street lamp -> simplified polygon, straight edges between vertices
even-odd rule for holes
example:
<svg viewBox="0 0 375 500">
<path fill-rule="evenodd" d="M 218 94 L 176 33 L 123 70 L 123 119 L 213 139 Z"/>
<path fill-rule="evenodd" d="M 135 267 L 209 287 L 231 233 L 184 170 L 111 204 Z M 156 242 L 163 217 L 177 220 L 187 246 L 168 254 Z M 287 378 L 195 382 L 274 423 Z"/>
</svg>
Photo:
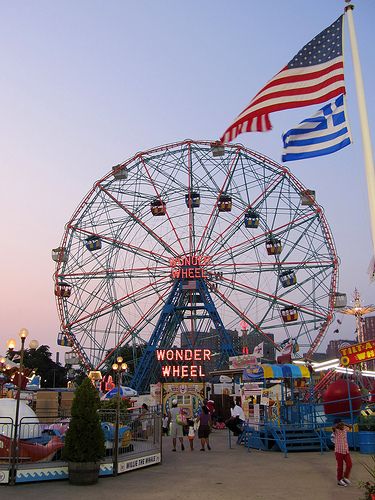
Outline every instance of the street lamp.
<svg viewBox="0 0 375 500">
<path fill-rule="evenodd" d="M 29 332 L 26 328 L 22 328 L 19 333 L 19 335 L 21 342 L 20 359 L 18 373 L 18 379 L 16 397 L 16 408 L 14 428 L 14 432 L 12 444 L 12 461 L 10 475 L 10 484 L 14 485 L 16 481 L 16 457 L 18 454 L 18 441 L 17 443 L 18 434 L 20 398 L 23 370 L 23 363 L 25 347 L 25 341 L 28 336 Z M 7 347 L 11 352 L 15 349 L 16 345 L 16 341 L 14 339 L 10 339 L 7 343 Z M 39 346 L 38 341 L 32 340 L 30 343 L 30 348 L 35 349 Z"/>
<path fill-rule="evenodd" d="M 123 362 L 123 358 L 118 356 L 116 362 L 112 364 L 112 370 L 116 373 L 117 377 L 117 394 L 116 417 L 115 425 L 114 442 L 113 470 L 113 475 L 117 477 L 118 471 L 118 449 L 119 431 L 120 417 L 119 419 L 120 411 L 120 390 L 121 374 L 127 371 L 128 365 Z"/>
</svg>

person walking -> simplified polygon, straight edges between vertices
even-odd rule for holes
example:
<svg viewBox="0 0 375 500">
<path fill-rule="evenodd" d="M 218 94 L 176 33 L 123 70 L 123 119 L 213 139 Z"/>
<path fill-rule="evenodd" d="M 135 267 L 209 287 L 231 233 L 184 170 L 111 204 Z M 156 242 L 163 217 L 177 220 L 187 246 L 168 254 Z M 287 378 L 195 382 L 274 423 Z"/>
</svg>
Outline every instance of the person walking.
<svg viewBox="0 0 375 500">
<path fill-rule="evenodd" d="M 352 467 L 352 462 L 350 454 L 349 449 L 347 438 L 347 433 L 351 428 L 351 426 L 338 419 L 337 419 L 334 426 L 332 427 L 334 435 L 334 442 L 335 446 L 334 448 L 337 465 L 337 483 L 339 486 L 346 487 L 352 483 L 349 478 Z M 344 461 L 345 463 L 345 473 L 344 470 Z"/>
<path fill-rule="evenodd" d="M 169 425 L 170 422 L 169 419 L 168 415 L 165 413 L 164 413 L 162 421 L 162 427 L 163 435 L 166 436 L 168 435 Z"/>
<path fill-rule="evenodd" d="M 192 419 L 188 419 L 187 424 L 188 422 L 188 438 L 191 452 L 192 451 L 194 451 L 194 443 L 195 435 L 194 420 Z"/>
<path fill-rule="evenodd" d="M 205 451 L 205 444 L 208 450 L 211 450 L 211 447 L 209 443 L 209 435 L 211 431 L 211 426 L 212 424 L 210 415 L 207 406 L 202 406 L 202 412 L 199 416 L 199 420 L 198 437 L 201 441 L 201 447 L 200 451 Z"/>
<path fill-rule="evenodd" d="M 181 446 L 181 451 L 185 450 L 183 439 L 183 423 L 182 414 L 178 406 L 178 402 L 175 398 L 172 401 L 172 407 L 169 412 L 169 417 L 171 424 L 171 434 L 173 442 L 173 447 L 172 451 L 176 451 L 177 438 L 178 436 Z"/>
</svg>

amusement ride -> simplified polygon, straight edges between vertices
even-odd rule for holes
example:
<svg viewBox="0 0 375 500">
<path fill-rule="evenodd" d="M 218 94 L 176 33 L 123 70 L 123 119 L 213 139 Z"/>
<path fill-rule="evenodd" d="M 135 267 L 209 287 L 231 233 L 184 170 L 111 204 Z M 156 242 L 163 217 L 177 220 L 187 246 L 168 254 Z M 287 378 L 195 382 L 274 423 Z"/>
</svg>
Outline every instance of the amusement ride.
<svg viewBox="0 0 375 500">
<path fill-rule="evenodd" d="M 315 199 L 315 192 L 305 188 L 289 170 L 264 156 L 237 144 L 187 140 L 138 153 L 113 168 L 92 187 L 67 223 L 59 248 L 52 250 L 56 263 L 54 291 L 61 323 L 60 345 L 71 345 L 87 371 L 102 369 L 106 361 L 125 345 L 134 351 L 131 386 L 142 392 L 161 375 L 154 350 L 181 345 L 200 347 L 212 326 L 220 337 L 220 352 L 216 353 L 218 367 L 223 366 L 229 356 L 237 354 L 228 330 L 245 321 L 250 335 L 256 333 L 279 350 L 282 343 L 291 342 L 311 355 L 317 350 L 332 319 L 337 291 L 338 260 L 332 235 L 323 211 Z M 135 354 L 140 345 L 144 351 L 138 360 Z"/>
</svg>

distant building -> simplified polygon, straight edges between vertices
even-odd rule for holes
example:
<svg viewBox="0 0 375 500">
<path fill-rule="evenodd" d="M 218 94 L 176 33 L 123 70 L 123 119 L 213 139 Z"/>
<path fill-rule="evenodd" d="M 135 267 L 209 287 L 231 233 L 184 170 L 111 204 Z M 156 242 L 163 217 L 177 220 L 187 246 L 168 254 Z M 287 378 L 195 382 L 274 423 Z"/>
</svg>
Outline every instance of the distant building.
<svg viewBox="0 0 375 500">
<path fill-rule="evenodd" d="M 375 316 L 368 316 L 364 318 L 363 327 L 363 331 L 364 341 L 373 340 L 375 339 Z M 375 360 L 371 360 L 366 362 L 366 368 L 369 370 L 375 370 Z"/>
<path fill-rule="evenodd" d="M 210 328 L 209 332 L 187 332 L 181 341 L 181 348 L 201 348 L 210 349 L 211 353 L 214 355 L 210 361 L 205 361 L 203 364 L 205 373 L 207 374 L 216 369 L 219 356 L 216 354 L 221 353 L 221 347 L 222 339 L 216 329 Z M 227 332 L 230 337 L 236 354 L 242 354 L 242 341 L 237 330 L 231 330 L 227 329 Z"/>
<path fill-rule="evenodd" d="M 264 336 L 257 332 L 253 332 L 249 333 L 246 333 L 241 336 L 241 346 L 247 348 L 249 354 L 253 353 L 255 347 L 264 341 L 263 348 L 263 358 L 268 361 L 275 361 L 275 348 L 272 343 L 270 343 L 274 341 L 274 334 L 267 334 L 271 341 L 268 343 Z"/>
<path fill-rule="evenodd" d="M 345 346 L 349 346 L 357 343 L 358 342 L 353 340 L 353 341 L 345 339 L 336 339 L 330 341 L 327 347 L 326 354 L 327 359 L 330 360 L 328 359 L 340 358 L 341 356 L 339 349 L 345 347 Z"/>
<path fill-rule="evenodd" d="M 325 361 L 330 360 L 325 352 L 316 352 L 311 356 L 310 357 L 313 362 L 315 362 L 320 363 Z"/>
</svg>

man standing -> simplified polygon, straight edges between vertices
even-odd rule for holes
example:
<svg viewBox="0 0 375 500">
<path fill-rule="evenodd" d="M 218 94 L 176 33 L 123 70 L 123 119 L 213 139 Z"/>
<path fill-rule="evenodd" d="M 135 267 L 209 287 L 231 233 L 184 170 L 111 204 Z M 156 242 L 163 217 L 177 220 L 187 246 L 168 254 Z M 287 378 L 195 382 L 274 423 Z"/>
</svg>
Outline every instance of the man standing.
<svg viewBox="0 0 375 500">
<path fill-rule="evenodd" d="M 351 428 L 351 426 L 337 419 L 335 420 L 335 424 L 332 428 L 334 433 L 335 453 L 337 464 L 337 485 L 345 487 L 351 484 L 349 479 L 350 473 L 352 466 L 352 462 L 349 450 L 347 438 L 347 433 Z M 345 461 L 345 473 L 343 465 Z"/>
<path fill-rule="evenodd" d="M 169 416 L 171 424 L 171 435 L 173 439 L 173 447 L 172 451 L 176 451 L 177 436 L 178 437 L 181 445 L 181 451 L 184 451 L 183 434 L 183 427 L 182 423 L 178 423 L 178 417 L 180 416 L 181 412 L 178 406 L 178 402 L 176 399 L 172 399 L 172 407 L 169 412 Z"/>
</svg>

